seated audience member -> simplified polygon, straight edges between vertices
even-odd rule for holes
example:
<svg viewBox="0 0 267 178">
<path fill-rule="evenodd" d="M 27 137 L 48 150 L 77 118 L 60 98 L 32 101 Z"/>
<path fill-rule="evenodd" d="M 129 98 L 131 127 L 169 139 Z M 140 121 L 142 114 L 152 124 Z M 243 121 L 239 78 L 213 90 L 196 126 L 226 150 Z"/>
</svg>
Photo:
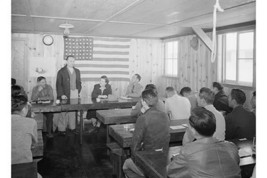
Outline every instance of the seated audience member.
<svg viewBox="0 0 267 178">
<path fill-rule="evenodd" d="M 185 97 L 188 98 L 189 102 L 190 101 L 191 106 L 191 110 L 197 107 L 197 98 L 195 94 L 192 94 L 192 91 L 190 87 L 183 87 L 180 91 L 180 95 Z"/>
<path fill-rule="evenodd" d="M 98 99 L 96 98 L 103 99 L 107 99 L 109 94 L 110 96 L 112 93 L 111 85 L 109 83 L 109 78 L 108 80 L 107 76 L 103 75 L 100 79 L 100 83 L 99 84 L 95 84 L 91 96 L 93 100 Z M 91 119 L 91 121 L 94 127 L 98 127 L 99 128 L 101 124 L 96 118 L 96 110 L 89 110 L 91 111 L 87 111 L 87 119 Z"/>
<path fill-rule="evenodd" d="M 223 90 L 223 86 L 219 83 L 217 82 L 213 82 L 213 92 L 215 93 L 215 97 L 214 102 L 213 104 L 215 108 L 219 111 L 225 111 L 225 115 L 226 115 L 232 111 L 232 110 L 231 106 L 230 108 L 228 102 L 228 98 L 225 94 Z"/>
<path fill-rule="evenodd" d="M 12 97 L 11 105 L 12 113 L 12 124 L 11 122 L 12 130 L 12 140 L 11 138 L 12 144 L 12 164 L 15 164 L 31 162 L 33 161 L 32 156 L 31 147 L 35 144 L 36 144 L 38 140 L 37 129 L 37 122 L 33 119 L 25 117 L 28 112 L 28 107 L 27 101 L 28 101 L 26 97 L 22 95 L 19 96 L 16 96 Z"/>
<path fill-rule="evenodd" d="M 32 91 L 31 99 L 32 101 L 45 100 L 54 100 L 53 90 L 51 86 L 46 83 L 46 78 L 42 76 L 41 76 L 37 78 L 37 86 L 34 87 Z M 46 113 L 43 113 L 44 119 L 44 121 L 46 124 L 47 137 L 52 138 L 53 136 L 52 132 L 53 128 L 53 113 L 48 112 L 44 112 Z"/>
<path fill-rule="evenodd" d="M 216 120 L 214 114 L 204 108 L 200 107 L 193 109 L 191 115 L 189 119 L 189 128 L 194 135 L 196 141 L 186 144 L 182 147 L 178 155 L 174 156 L 172 160 L 167 167 L 167 173 L 169 178 L 184 177 L 192 177 L 196 178 L 201 177 L 226 177 L 230 178 L 235 177 L 241 177 L 240 172 L 238 151 L 237 147 L 233 143 L 225 141 L 218 141 L 213 135 L 216 129 Z"/>
<path fill-rule="evenodd" d="M 165 102 L 165 108 L 166 112 L 169 116 L 171 120 L 188 119 L 190 115 L 191 105 L 188 99 L 177 94 L 173 87 L 167 87 L 166 90 L 166 94 L 167 98 Z"/>
<path fill-rule="evenodd" d="M 16 79 L 12 78 L 11 79 L 11 86 L 16 85 Z"/>
<path fill-rule="evenodd" d="M 24 87 L 22 87 L 18 85 L 12 85 L 11 88 L 11 96 L 14 97 L 12 96 L 24 95 L 27 99 L 28 97 L 26 93 L 23 88 Z"/>
<path fill-rule="evenodd" d="M 141 98 L 137 103 L 132 109 L 131 112 L 131 116 L 137 116 L 141 115 L 144 111 L 146 109 L 142 108 Z M 162 100 L 159 99 L 157 105 L 155 107 L 160 111 L 165 112 L 165 106 Z M 157 94 L 157 90 L 155 85 L 153 84 L 147 84 L 145 88 L 145 90 L 152 89 L 155 93 L 156 94 Z"/>
<path fill-rule="evenodd" d="M 227 115 L 225 119 L 226 123 L 226 140 L 233 139 L 248 138 L 252 138 L 255 136 L 256 128 L 256 124 L 255 115 L 251 112 L 245 109 L 243 106 L 246 100 L 246 96 L 244 92 L 242 90 L 238 89 L 232 89 L 232 90 L 229 96 L 229 104 L 232 108 L 233 106 L 233 111 Z"/>
<path fill-rule="evenodd" d="M 133 75 L 131 80 L 127 88 L 126 95 L 126 97 L 132 97 L 132 98 L 136 97 L 140 97 L 143 89 L 143 86 L 139 83 L 141 79 L 141 76 L 138 74 L 134 74 L 136 75 Z"/>
<path fill-rule="evenodd" d="M 255 90 L 252 94 L 252 97 L 250 102 L 252 110 L 251 108 L 251 113 L 252 111 L 255 115 L 256 113 L 256 92 Z"/>
<path fill-rule="evenodd" d="M 214 93 L 208 88 L 204 87 L 200 89 L 199 97 L 198 101 L 198 105 L 201 107 L 203 107 L 213 113 L 215 117 L 216 123 L 216 129 L 213 136 L 214 137 L 220 141 L 226 140 L 225 139 L 225 119 L 221 113 L 213 106 L 214 97 Z M 190 129 L 187 129 L 184 135 L 183 140 L 183 145 L 189 142 L 191 142 L 195 139 L 190 131 Z"/>
<path fill-rule="evenodd" d="M 142 171 L 135 165 L 134 161 L 135 153 L 138 151 L 154 151 L 162 148 L 162 152 L 168 154 L 170 136 L 169 131 L 169 127 L 170 125 L 168 117 L 165 113 L 160 111 L 155 107 L 158 101 L 158 97 L 153 90 L 144 90 L 142 93 L 142 104 L 146 109 L 145 113 L 138 118 L 135 125 L 135 129 L 133 135 L 131 150 L 132 158 L 127 159 L 124 163 L 123 168 L 124 171 L 128 169 L 132 170 L 132 171 L 141 176 L 144 176 Z"/>
</svg>

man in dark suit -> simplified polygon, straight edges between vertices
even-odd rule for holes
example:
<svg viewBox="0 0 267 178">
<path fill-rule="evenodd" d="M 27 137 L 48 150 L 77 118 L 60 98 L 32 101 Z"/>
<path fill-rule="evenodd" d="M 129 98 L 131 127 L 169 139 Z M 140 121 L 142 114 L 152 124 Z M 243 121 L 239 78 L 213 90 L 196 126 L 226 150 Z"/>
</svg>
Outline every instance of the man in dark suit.
<svg viewBox="0 0 267 178">
<path fill-rule="evenodd" d="M 67 56 L 66 61 L 67 62 L 65 66 L 59 70 L 57 74 L 56 87 L 57 95 L 57 99 L 68 100 L 66 99 L 78 98 L 82 87 L 81 86 L 81 82 L 80 71 L 76 68 L 74 66 L 75 61 L 75 57 L 73 56 Z M 64 136 L 67 125 L 69 125 L 69 129 L 74 132 L 75 132 L 75 113 L 73 112 L 61 112 L 62 116 L 59 120 L 58 127 L 58 129 L 63 136 Z"/>
<path fill-rule="evenodd" d="M 213 104 L 215 108 L 219 111 L 224 111 L 225 113 L 225 115 L 231 112 L 233 110 L 231 109 L 233 108 L 229 107 L 228 102 L 228 98 L 225 94 L 223 90 L 223 86 L 219 83 L 217 82 L 213 82 L 213 91 L 215 94 L 215 98 Z"/>
<path fill-rule="evenodd" d="M 255 115 L 251 112 L 245 109 L 243 106 L 246 100 L 246 96 L 244 92 L 242 90 L 238 89 L 232 89 L 232 90 L 229 96 L 229 105 L 234 108 L 232 112 L 227 115 L 225 119 L 226 121 L 226 138 L 227 140 L 232 139 L 249 138 L 253 138 L 255 135 L 256 130 L 256 126 Z"/>
</svg>

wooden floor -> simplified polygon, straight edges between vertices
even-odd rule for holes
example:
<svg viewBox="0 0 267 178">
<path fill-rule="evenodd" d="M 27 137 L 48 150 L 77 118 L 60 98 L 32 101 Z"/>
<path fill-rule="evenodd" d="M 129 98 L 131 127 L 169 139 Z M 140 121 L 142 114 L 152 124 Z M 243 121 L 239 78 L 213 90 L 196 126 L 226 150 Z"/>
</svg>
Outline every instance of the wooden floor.
<svg viewBox="0 0 267 178">
<path fill-rule="evenodd" d="M 79 143 L 79 135 L 75 135 L 72 133 L 62 136 L 55 134 L 54 138 L 48 139 L 44 135 L 44 157 L 38 163 L 38 172 L 45 178 L 113 178 L 112 173 L 112 167 L 111 163 L 107 154 L 106 141 L 106 130 L 105 126 L 101 126 L 100 130 L 94 134 L 94 132 L 89 134 L 88 131 L 93 129 L 91 125 L 85 125 L 85 132 L 83 138 L 83 143 L 81 146 Z"/>
</svg>

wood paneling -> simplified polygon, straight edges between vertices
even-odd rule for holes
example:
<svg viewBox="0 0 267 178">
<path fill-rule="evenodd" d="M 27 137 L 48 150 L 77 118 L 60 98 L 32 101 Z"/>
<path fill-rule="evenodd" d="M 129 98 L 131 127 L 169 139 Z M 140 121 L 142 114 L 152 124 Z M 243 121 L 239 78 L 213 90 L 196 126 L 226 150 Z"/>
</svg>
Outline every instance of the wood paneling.
<svg viewBox="0 0 267 178">
<path fill-rule="evenodd" d="M 163 60 L 162 55 L 162 40 L 152 40 L 136 39 L 132 39 L 131 44 L 129 60 L 130 66 L 130 76 L 138 72 L 142 77 L 141 83 L 144 87 L 147 83 L 158 82 L 158 76 L 162 75 L 162 64 Z M 19 42 L 15 39 L 23 39 L 25 42 L 25 58 L 26 64 L 24 68 L 23 66 L 23 71 L 29 71 L 29 59 L 33 57 L 40 57 L 47 58 L 52 57 L 56 59 L 56 68 L 57 72 L 64 64 L 63 55 L 64 44 L 62 35 L 53 35 L 54 39 L 53 45 L 49 46 L 45 46 L 42 42 L 43 34 L 29 34 L 13 33 L 12 36 L 13 41 L 12 46 L 14 46 Z M 111 83 L 113 94 L 119 97 L 120 96 L 125 94 L 128 82 L 112 81 Z M 25 88 L 27 93 L 30 98 L 32 89 L 36 84 L 36 77 L 30 77 L 28 73 L 25 77 Z M 90 97 L 94 84 L 99 82 L 83 82 L 82 85 L 81 97 Z M 54 90 L 54 96 L 56 97 L 55 85 L 56 83 L 56 75 L 52 77 L 47 77 L 47 83 L 51 85 Z M 12 48 L 12 53 L 16 52 Z"/>
</svg>

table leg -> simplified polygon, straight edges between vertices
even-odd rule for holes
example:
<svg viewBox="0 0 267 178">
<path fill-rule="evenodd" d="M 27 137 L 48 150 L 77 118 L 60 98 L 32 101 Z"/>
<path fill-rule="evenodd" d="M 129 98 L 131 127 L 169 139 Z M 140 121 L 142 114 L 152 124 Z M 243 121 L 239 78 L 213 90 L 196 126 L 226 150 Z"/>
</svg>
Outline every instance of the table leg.
<svg viewBox="0 0 267 178">
<path fill-rule="evenodd" d="M 82 144 L 83 128 L 83 112 L 81 109 L 80 114 L 80 144 Z"/>
</svg>

